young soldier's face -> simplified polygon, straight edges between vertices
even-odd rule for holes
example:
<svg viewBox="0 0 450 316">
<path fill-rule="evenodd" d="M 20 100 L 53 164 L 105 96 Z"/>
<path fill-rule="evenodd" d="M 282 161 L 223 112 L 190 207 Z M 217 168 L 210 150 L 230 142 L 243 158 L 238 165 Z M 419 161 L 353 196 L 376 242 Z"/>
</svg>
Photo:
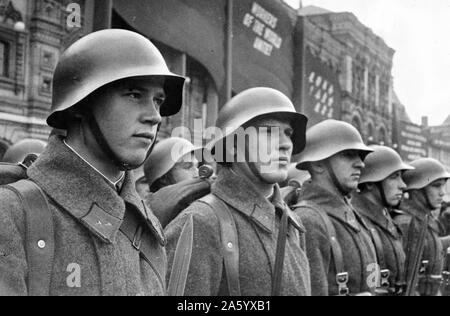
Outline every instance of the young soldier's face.
<svg viewBox="0 0 450 316">
<path fill-rule="evenodd" d="M 434 209 L 440 209 L 444 201 L 444 197 L 446 193 L 445 190 L 447 181 L 445 179 L 441 179 L 434 182 L 429 185 L 424 189 L 427 196 L 429 202 L 433 208 Z"/>
<path fill-rule="evenodd" d="M 385 195 L 386 201 L 391 207 L 397 207 L 402 200 L 404 191 L 407 187 L 402 178 L 402 172 L 398 171 L 390 176 L 382 182 L 382 187 L 384 191 Z"/>
<path fill-rule="evenodd" d="M 242 152 L 243 148 L 238 147 L 237 152 L 245 155 L 247 165 L 251 170 L 255 174 L 266 183 L 274 184 L 285 181 L 288 176 L 288 171 L 291 161 L 293 146 L 292 137 L 293 133 L 293 129 L 290 123 L 279 119 L 262 118 L 252 122 L 250 128 L 255 128 L 256 132 L 256 137 L 252 137 L 245 142 L 245 153 Z"/>
<path fill-rule="evenodd" d="M 170 171 L 171 178 L 174 182 L 173 184 L 181 182 L 187 180 L 191 180 L 199 176 L 198 169 L 198 165 L 199 163 L 194 154 L 195 153 L 189 153 L 181 158 Z"/>
<path fill-rule="evenodd" d="M 362 171 L 365 165 L 361 157 L 361 152 L 354 150 L 348 150 L 339 153 L 329 158 L 329 166 L 334 173 L 338 181 L 343 189 L 349 192 L 356 190 L 358 186 Z"/>
<path fill-rule="evenodd" d="M 163 87 L 164 82 L 162 78 L 153 78 L 144 77 L 125 79 L 106 86 L 101 90 L 93 101 L 95 102 L 93 109 L 94 116 L 111 149 L 122 162 L 131 165 L 139 165 L 143 163 L 146 157 L 148 152 L 156 138 L 158 125 L 161 123 L 160 108 L 165 99 L 165 95 Z"/>
</svg>

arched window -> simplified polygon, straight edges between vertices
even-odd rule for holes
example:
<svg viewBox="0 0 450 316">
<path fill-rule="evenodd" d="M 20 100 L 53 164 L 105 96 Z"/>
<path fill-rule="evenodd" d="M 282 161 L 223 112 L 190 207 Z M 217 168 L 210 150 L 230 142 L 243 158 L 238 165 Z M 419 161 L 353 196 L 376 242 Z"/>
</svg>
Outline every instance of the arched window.
<svg viewBox="0 0 450 316">
<path fill-rule="evenodd" d="M 9 45 L 7 42 L 1 41 L 0 42 L 0 77 L 8 77 L 9 75 L 9 49 Z"/>
</svg>

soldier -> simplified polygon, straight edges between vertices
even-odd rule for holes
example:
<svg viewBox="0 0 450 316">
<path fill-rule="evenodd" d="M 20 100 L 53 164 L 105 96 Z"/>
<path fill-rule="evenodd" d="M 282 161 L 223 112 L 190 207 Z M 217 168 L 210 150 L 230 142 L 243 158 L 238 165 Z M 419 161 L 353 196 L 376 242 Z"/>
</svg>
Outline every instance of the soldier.
<svg viewBox="0 0 450 316">
<path fill-rule="evenodd" d="M 351 193 L 357 189 L 366 156 L 373 151 L 364 144 L 360 134 L 352 125 L 343 122 L 332 120 L 328 120 L 311 127 L 308 131 L 306 137 L 307 141 L 305 150 L 299 157 L 298 169 L 310 171 L 311 181 L 305 184 L 299 198 L 299 203 L 294 206 L 295 211 L 300 217 L 306 228 L 306 248 L 311 268 L 312 292 L 313 296 L 340 295 L 365 295 L 373 292 L 376 281 L 376 260 L 374 247 L 367 227 L 363 220 L 354 210 L 349 198 Z"/>
<path fill-rule="evenodd" d="M 450 203 L 448 202 L 444 202 L 440 210 L 439 215 L 439 221 L 442 228 L 442 233 L 441 235 L 442 237 L 450 235 Z"/>
<path fill-rule="evenodd" d="M 145 176 L 150 192 L 145 198 L 146 202 L 154 208 L 160 210 L 158 213 L 161 223 L 165 226 L 180 212 L 186 208 L 194 201 L 210 193 L 210 182 L 206 179 L 200 178 L 198 168 L 199 162 L 195 155 L 202 152 L 202 148 L 195 147 L 192 143 L 185 139 L 176 137 L 172 137 L 161 141 L 154 148 L 144 166 L 144 170 Z"/>
<path fill-rule="evenodd" d="M 240 93 L 224 106 L 218 115 L 217 126 L 224 133 L 222 137 L 217 137 L 209 147 L 218 163 L 218 177 L 212 187 L 212 194 L 195 202 L 167 226 L 169 264 L 173 258 L 181 229 L 188 219 L 193 218 L 194 238 L 191 263 L 187 280 L 185 295 L 192 296 L 227 296 L 310 295 L 309 266 L 303 246 L 304 234 L 303 226 L 282 200 L 277 183 L 286 180 L 292 153 L 297 154 L 303 150 L 307 118 L 301 114 L 296 113 L 292 102 L 279 91 L 268 88 L 253 88 Z M 258 149 L 265 148 L 269 159 L 264 160 L 258 154 Z M 271 141 L 268 146 L 268 136 L 274 136 L 278 141 Z M 254 137 L 245 137 L 240 133 L 244 130 Z M 227 159 L 221 159 L 221 153 L 226 155 Z"/>
<path fill-rule="evenodd" d="M 381 146 L 370 146 L 375 152 L 370 154 L 365 161 L 366 166 L 362 173 L 360 181 L 360 188 L 361 192 L 353 194 L 352 203 L 355 208 L 366 221 L 369 227 L 376 250 L 378 262 L 380 266 L 380 278 L 381 282 L 380 295 L 401 295 L 406 288 L 406 276 L 404 267 L 405 263 L 405 253 L 403 248 L 401 231 L 395 223 L 390 214 L 390 210 L 398 208 L 403 197 L 406 186 L 402 178 L 403 171 L 414 169 L 403 162 L 399 154 L 389 147 Z"/>
<path fill-rule="evenodd" d="M 310 176 L 308 172 L 297 169 L 297 163 L 292 163 L 288 170 L 288 176 L 287 180 L 282 183 L 280 183 L 281 191 L 282 196 L 287 205 L 291 207 L 293 205 L 297 203 L 299 194 L 304 183 L 310 179 Z"/>
<path fill-rule="evenodd" d="M 167 264 L 163 231 L 157 219 L 141 200 L 135 189 L 131 170 L 143 164 L 155 140 L 161 117 L 177 113 L 182 104 L 184 78 L 171 73 L 158 49 L 146 38 L 136 33 L 123 30 L 104 30 L 85 36 L 66 50 L 56 67 L 53 84 L 53 101 L 51 113 L 47 120 L 49 126 L 67 131 L 67 137 L 53 136 L 46 149 L 27 172 L 32 182 L 20 182 L 9 188 L 0 188 L 0 295 L 164 295 Z"/>
<path fill-rule="evenodd" d="M 201 151 L 201 148 L 196 148 L 192 143 L 185 139 L 176 137 L 171 137 L 160 142 L 156 145 L 144 166 L 144 170 L 149 187 L 151 192 L 158 192 L 161 188 L 187 180 L 191 180 L 198 177 L 198 168 L 199 162 L 195 155 L 196 152 Z"/>
<path fill-rule="evenodd" d="M 438 295 L 442 278 L 441 275 L 443 267 L 443 247 L 439 238 L 440 234 L 440 227 L 438 221 L 430 212 L 441 208 L 445 194 L 445 185 L 450 175 L 439 161 L 429 158 L 423 158 L 412 162 L 411 165 L 416 169 L 405 172 L 404 179 L 407 185 L 409 198 L 403 201 L 400 207 L 403 213 L 395 218 L 403 233 L 404 239 L 404 247 L 407 255 L 421 251 L 419 244 L 420 240 L 416 237 L 421 235 L 421 229 L 426 228 L 424 243 L 421 259 L 420 275 L 418 285 L 418 293 L 423 296 L 433 296 Z"/>
<path fill-rule="evenodd" d="M 37 158 L 44 150 L 47 144 L 46 142 L 35 139 L 23 139 L 8 148 L 3 158 L 3 161 L 0 165 L 0 185 L 9 184 L 25 178 L 27 177 L 26 172 L 27 170 Z"/>
<path fill-rule="evenodd" d="M 8 148 L 3 157 L 2 161 L 6 163 L 20 164 L 25 162 L 27 166 L 36 160 L 38 156 L 42 153 L 47 145 L 45 141 L 34 139 L 23 139 Z"/>
</svg>

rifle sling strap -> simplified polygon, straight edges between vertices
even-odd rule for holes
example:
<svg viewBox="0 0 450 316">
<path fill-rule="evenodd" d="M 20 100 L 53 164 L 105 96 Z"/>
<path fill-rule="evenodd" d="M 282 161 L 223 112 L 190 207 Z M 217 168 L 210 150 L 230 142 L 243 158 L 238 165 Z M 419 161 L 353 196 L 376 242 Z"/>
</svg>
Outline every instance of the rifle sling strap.
<svg viewBox="0 0 450 316">
<path fill-rule="evenodd" d="M 239 245 L 236 225 L 228 206 L 219 198 L 212 194 L 209 194 L 198 201 L 210 206 L 219 220 L 222 246 L 222 251 L 224 258 L 224 264 L 229 293 L 229 296 L 241 296 L 240 282 L 239 277 Z"/>
<path fill-rule="evenodd" d="M 294 207 L 304 207 L 309 208 L 315 210 L 322 220 L 325 225 L 326 229 L 328 235 L 336 273 L 336 282 L 338 286 L 339 291 L 339 295 L 348 295 L 349 291 L 347 286 L 348 278 L 348 272 L 344 270 L 344 262 L 343 258 L 342 249 L 337 239 L 336 231 L 333 224 L 327 214 L 323 211 L 318 206 L 313 203 L 309 201 L 303 201 L 298 204 Z"/>
<path fill-rule="evenodd" d="M 140 254 L 144 260 L 151 264 L 152 264 L 151 258 L 152 258 L 151 234 L 149 230 L 143 221 L 143 220 L 138 217 L 138 215 L 131 211 L 127 207 L 124 219 L 119 229 L 127 238 L 131 242 L 133 246 Z"/>
<path fill-rule="evenodd" d="M 22 203 L 26 219 L 26 237 L 25 246 L 28 265 L 28 294 L 31 296 L 50 296 L 50 284 L 53 265 L 55 247 L 53 215 L 45 195 L 38 185 L 29 180 L 20 180 L 22 181 L 7 185 L 7 188 L 16 193 Z"/>
</svg>

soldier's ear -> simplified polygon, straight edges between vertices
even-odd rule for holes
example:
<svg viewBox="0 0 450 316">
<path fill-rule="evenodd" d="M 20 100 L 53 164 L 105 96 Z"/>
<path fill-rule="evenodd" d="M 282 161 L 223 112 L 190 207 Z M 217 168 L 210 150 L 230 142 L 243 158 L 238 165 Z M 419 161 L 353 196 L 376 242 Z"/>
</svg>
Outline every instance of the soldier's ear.
<svg viewBox="0 0 450 316">
<path fill-rule="evenodd" d="M 312 174 L 324 174 L 326 170 L 326 167 L 324 163 L 322 162 L 311 162 L 309 163 L 308 164 L 308 171 Z"/>
<path fill-rule="evenodd" d="M 364 189 L 368 191 L 373 191 L 376 187 L 377 186 L 373 183 L 365 183 L 364 185 Z"/>
</svg>

